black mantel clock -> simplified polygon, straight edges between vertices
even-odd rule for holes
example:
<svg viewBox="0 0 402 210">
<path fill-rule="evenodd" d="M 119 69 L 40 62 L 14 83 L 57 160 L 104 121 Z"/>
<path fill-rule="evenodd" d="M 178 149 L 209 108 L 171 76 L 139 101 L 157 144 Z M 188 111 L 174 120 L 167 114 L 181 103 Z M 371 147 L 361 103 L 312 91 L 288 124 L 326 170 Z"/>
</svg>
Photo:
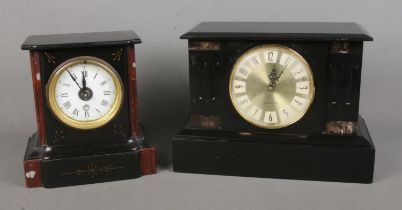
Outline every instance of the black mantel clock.
<svg viewBox="0 0 402 210">
<path fill-rule="evenodd" d="M 155 173 L 155 149 L 147 145 L 141 133 L 138 121 L 138 117 L 134 45 L 141 42 L 138 36 L 132 31 L 85 33 L 29 36 L 22 45 L 22 50 L 30 50 L 31 66 L 38 131 L 29 139 L 24 161 L 25 178 L 27 187 L 56 187 L 110 181 L 140 177 L 141 175 Z"/>
<path fill-rule="evenodd" d="M 359 99 L 362 63 L 363 42 L 373 40 L 360 25 L 353 23 L 281 22 L 206 22 L 200 24 L 180 38 L 188 39 L 191 112 L 185 127 L 173 139 L 173 169 L 178 172 L 312 180 L 367 183 L 371 183 L 373 179 L 375 149 L 364 120 L 359 116 Z"/>
</svg>

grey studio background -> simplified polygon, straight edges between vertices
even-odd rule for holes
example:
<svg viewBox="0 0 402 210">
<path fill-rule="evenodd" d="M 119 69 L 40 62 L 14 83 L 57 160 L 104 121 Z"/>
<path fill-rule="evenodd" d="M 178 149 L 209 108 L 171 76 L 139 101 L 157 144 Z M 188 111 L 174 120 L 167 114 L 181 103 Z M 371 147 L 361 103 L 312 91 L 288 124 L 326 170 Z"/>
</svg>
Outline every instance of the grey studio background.
<svg viewBox="0 0 402 210">
<path fill-rule="evenodd" d="M 259 0 L 240 1 L 236 0 L 170 1 L 99 0 L 95 1 L 69 0 L 22 0 L 1 0 L 0 6 L 0 210 L 88 209 L 240 209 L 355 209 L 400 209 L 402 205 L 402 142 L 400 138 L 402 127 L 402 73 L 401 69 L 402 47 L 402 4 L 400 0 L 366 1 L 339 0 L 335 1 L 310 0 L 304 1 L 283 0 L 279 1 Z M 248 178 L 172 173 L 170 158 L 170 138 L 183 124 L 189 109 L 188 96 L 188 71 L 187 42 L 178 37 L 200 21 L 349 21 L 361 23 L 371 34 L 376 41 L 365 43 L 360 112 L 366 120 L 377 150 L 374 183 L 370 185 L 272 179 Z M 28 52 L 20 50 L 20 44 L 28 35 L 38 34 L 105 31 L 135 30 L 144 42 L 136 47 L 141 123 L 146 127 L 148 141 L 158 147 L 159 173 L 139 179 L 99 184 L 51 189 L 25 189 L 22 161 L 28 137 L 36 130 L 33 94 Z"/>
</svg>

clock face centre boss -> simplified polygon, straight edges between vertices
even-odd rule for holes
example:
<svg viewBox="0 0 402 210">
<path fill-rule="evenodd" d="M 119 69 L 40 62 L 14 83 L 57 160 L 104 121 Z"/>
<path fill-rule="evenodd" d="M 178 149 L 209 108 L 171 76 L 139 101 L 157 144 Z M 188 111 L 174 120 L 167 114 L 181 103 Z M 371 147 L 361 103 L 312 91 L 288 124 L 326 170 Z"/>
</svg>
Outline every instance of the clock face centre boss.
<svg viewBox="0 0 402 210">
<path fill-rule="evenodd" d="M 229 83 L 229 92 L 231 101 L 235 109 L 242 118 L 255 126 L 268 129 L 276 129 L 288 126 L 296 122 L 302 118 L 308 110 L 313 100 L 315 91 L 313 75 L 310 66 L 302 56 L 293 50 L 281 45 L 269 44 L 258 46 L 247 51 L 237 59 L 231 72 Z"/>
<path fill-rule="evenodd" d="M 118 112 L 121 106 L 123 98 L 123 88 L 121 78 L 113 67 L 103 60 L 94 57 L 86 56 L 80 56 L 68 60 L 59 65 L 55 70 L 50 77 L 48 85 L 47 97 L 50 108 L 54 115 L 61 121 L 67 125 L 79 129 L 92 129 L 97 128 L 109 122 Z"/>
</svg>

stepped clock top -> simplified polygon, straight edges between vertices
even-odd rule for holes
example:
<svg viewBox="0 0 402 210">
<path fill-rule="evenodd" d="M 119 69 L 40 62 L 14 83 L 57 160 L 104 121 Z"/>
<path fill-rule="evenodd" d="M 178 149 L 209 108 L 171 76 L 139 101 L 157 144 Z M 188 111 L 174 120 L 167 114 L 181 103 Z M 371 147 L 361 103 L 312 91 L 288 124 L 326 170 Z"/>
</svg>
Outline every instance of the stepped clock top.
<svg viewBox="0 0 402 210">
<path fill-rule="evenodd" d="M 350 22 L 202 22 L 194 27 L 188 32 L 181 36 L 182 39 L 193 39 L 228 40 L 267 40 L 310 41 L 372 41 L 373 39 L 363 27 L 358 24 Z"/>
<path fill-rule="evenodd" d="M 141 40 L 134 31 L 114 31 L 112 32 L 103 32 L 81 33 L 61 34 L 39 35 L 33 35 L 28 37 L 22 44 L 21 49 L 26 50 L 34 50 L 63 49 L 67 48 L 88 47 L 111 46 L 137 44 L 141 43 Z"/>
</svg>

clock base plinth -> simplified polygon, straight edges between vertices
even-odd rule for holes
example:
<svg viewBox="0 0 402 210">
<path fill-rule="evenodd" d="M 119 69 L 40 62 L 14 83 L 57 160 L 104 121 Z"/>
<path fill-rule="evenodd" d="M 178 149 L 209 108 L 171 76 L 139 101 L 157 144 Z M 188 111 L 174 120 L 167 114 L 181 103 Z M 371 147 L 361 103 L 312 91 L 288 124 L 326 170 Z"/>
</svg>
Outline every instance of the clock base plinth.
<svg viewBox="0 0 402 210">
<path fill-rule="evenodd" d="M 226 175 L 252 177 L 275 178 L 307 180 L 328 181 L 360 183 L 371 183 L 373 179 L 375 149 L 363 119 L 359 119 L 359 132 L 355 136 L 315 135 L 300 135 L 296 136 L 280 134 L 276 135 L 266 135 L 247 133 L 238 134 L 215 131 L 185 129 L 177 134 L 172 141 L 173 149 L 173 168 L 175 172 Z"/>
<path fill-rule="evenodd" d="M 26 187 L 42 187 L 50 188 L 103 182 L 120 180 L 137 178 L 143 175 L 156 173 L 155 147 L 147 147 L 143 145 L 142 138 L 134 139 L 129 139 L 125 142 L 109 143 L 93 145 L 80 145 L 68 146 L 48 147 L 40 146 L 39 138 L 37 132 L 29 138 L 27 148 L 24 159 L 24 167 Z"/>
</svg>

